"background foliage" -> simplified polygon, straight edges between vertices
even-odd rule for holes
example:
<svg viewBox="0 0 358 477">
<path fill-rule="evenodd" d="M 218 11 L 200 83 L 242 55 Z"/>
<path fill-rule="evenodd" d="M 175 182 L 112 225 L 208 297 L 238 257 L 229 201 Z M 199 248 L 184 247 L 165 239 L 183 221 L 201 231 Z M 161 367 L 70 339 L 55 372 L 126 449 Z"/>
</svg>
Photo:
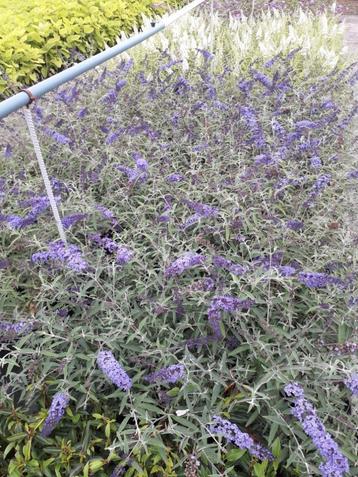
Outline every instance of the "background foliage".
<svg viewBox="0 0 358 477">
<path fill-rule="evenodd" d="M 178 5 L 176 0 L 161 2 L 161 7 L 153 9 L 151 0 L 68 0 L 64 1 L 60 0 L 17 0 L 10 2 L 6 0 L 0 0 L 0 98 L 9 95 L 23 85 L 29 86 L 34 83 L 53 74 L 69 64 L 92 55 L 104 49 L 105 45 L 114 46 L 116 37 L 122 32 L 130 33 L 135 25 L 139 26 L 143 15 L 149 15 L 163 11 L 166 5 Z"/>
</svg>

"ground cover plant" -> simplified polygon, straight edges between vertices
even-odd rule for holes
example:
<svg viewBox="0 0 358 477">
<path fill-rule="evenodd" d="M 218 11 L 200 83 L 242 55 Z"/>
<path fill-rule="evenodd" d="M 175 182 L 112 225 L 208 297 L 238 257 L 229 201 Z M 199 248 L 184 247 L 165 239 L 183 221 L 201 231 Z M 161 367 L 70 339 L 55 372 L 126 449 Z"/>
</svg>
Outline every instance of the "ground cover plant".
<svg viewBox="0 0 358 477">
<path fill-rule="evenodd" d="M 180 3 L 175 0 L 166 0 L 155 5 L 151 0 L 130 0 L 126 1 L 90 0 L 83 1 L 73 0 L 44 0 L 40 2 L 32 0 L 14 0 L 10 2 L 6 0 L 0 0 L 0 98 L 11 95 L 21 87 L 33 84 L 51 75 L 69 65 L 103 50 L 106 45 L 113 46 L 116 38 L 120 32 L 131 33 L 134 26 L 139 26 L 143 15 L 150 16 L 165 11 L 167 6 L 176 6 Z"/>
<path fill-rule="evenodd" d="M 345 189 L 356 185 L 357 166 L 344 160 L 354 141 L 347 129 L 356 111 L 350 87 L 357 75 L 353 67 L 294 84 L 292 66 L 295 51 L 258 69 L 254 63 L 242 77 L 226 68 L 220 74 L 211 72 L 211 54 L 198 50 L 204 63 L 186 73 L 164 52 L 155 70 L 126 60 L 113 69 L 78 80 L 36 104 L 33 110 L 70 245 L 67 251 L 58 239 L 23 123 L 15 116 L 1 123 L 4 154 L 2 161 L 1 258 L 2 361 L 1 442 L 3 475 L 137 475 L 180 476 L 243 475 L 247 476 L 354 475 L 355 444 L 352 435 L 355 431 L 354 322 L 357 311 L 356 236 L 348 240 L 342 218 L 346 207 Z"/>
</svg>

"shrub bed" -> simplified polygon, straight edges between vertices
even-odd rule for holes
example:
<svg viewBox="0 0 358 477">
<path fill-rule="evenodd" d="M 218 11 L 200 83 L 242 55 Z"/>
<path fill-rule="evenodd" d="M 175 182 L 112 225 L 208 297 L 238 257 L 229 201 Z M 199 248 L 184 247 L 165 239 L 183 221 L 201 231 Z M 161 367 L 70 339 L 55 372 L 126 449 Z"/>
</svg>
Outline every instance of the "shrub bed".
<svg viewBox="0 0 358 477">
<path fill-rule="evenodd" d="M 260 66 L 251 63 L 245 73 L 211 70 L 212 54 L 199 50 L 200 62 L 186 73 L 165 51 L 155 69 L 149 63 L 122 61 L 116 68 L 88 75 L 32 107 L 70 244 L 67 250 L 58 240 L 32 152 L 18 116 L 1 122 L 5 144 L 1 184 L 1 289 L 3 373 L 1 391 L 1 417 L 2 467 L 10 477 L 44 475 L 111 476 L 254 476 L 345 475 L 344 469 L 354 463 L 354 379 L 353 375 L 354 321 L 357 311 L 356 239 L 348 240 L 343 217 L 348 203 L 345 192 L 348 184 L 355 188 L 357 171 L 346 159 L 354 144 L 348 128 L 356 113 L 350 88 L 358 75 L 352 67 L 294 83 L 293 65 L 296 50 Z M 293 416 L 291 411 L 304 405 L 313 428 Z M 328 461 L 321 440 L 336 448 Z M 329 473 L 340 466 L 341 474 Z M 332 469 L 323 474 L 322 465 Z M 294 380 L 301 385 L 287 387 Z"/>
</svg>

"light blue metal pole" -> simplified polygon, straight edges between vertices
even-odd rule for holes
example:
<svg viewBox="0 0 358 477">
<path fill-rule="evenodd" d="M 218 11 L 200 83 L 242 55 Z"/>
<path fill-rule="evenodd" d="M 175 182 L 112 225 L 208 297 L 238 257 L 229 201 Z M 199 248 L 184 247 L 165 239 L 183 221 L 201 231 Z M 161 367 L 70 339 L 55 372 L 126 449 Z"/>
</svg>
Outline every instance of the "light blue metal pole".
<svg viewBox="0 0 358 477">
<path fill-rule="evenodd" d="M 161 21 L 153 27 L 130 38 L 111 48 L 81 62 L 49 78 L 44 80 L 28 89 L 33 96 L 37 98 L 42 96 L 50 91 L 88 71 L 112 58 L 142 42 L 148 38 L 161 31 L 194 8 L 206 0 L 194 0 L 194 1 Z M 26 92 L 21 92 L 5 100 L 0 103 L 0 118 L 3 118 L 16 111 L 29 103 L 30 99 Z"/>
</svg>

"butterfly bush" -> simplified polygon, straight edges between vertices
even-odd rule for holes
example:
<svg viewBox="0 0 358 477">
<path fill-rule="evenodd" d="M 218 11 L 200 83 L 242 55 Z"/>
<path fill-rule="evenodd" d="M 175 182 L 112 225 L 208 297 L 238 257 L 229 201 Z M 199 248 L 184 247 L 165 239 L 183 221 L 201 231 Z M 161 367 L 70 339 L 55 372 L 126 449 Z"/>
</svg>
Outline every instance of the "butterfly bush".
<svg viewBox="0 0 358 477">
<path fill-rule="evenodd" d="M 184 377 L 185 369 L 183 365 L 179 364 L 177 365 L 172 365 L 168 367 L 162 368 L 159 370 L 146 376 L 145 380 L 151 383 L 158 382 L 174 383 L 178 381 Z"/>
<path fill-rule="evenodd" d="M 169 278 L 180 275 L 187 270 L 196 266 L 204 264 L 206 257 L 200 254 L 192 252 L 187 252 L 171 263 L 165 270 L 165 276 Z"/>
<path fill-rule="evenodd" d="M 351 391 L 354 396 L 358 396 L 358 373 L 354 373 L 348 378 L 344 381 L 347 388 Z"/>
<path fill-rule="evenodd" d="M 222 312 L 233 312 L 239 310 L 246 310 L 252 307 L 256 303 L 250 299 L 241 299 L 231 296 L 215 296 L 211 302 L 208 310 L 208 314 L 209 324 L 212 330 L 215 337 L 220 338 L 222 337 L 220 326 Z"/>
<path fill-rule="evenodd" d="M 112 352 L 108 351 L 100 351 L 97 356 L 97 362 L 98 366 L 108 379 L 119 388 L 127 392 L 132 386 L 132 382 L 130 378 L 115 358 Z"/>
<path fill-rule="evenodd" d="M 33 326 L 32 322 L 23 321 L 11 322 L 1 320 L 0 323 L 0 333 L 4 336 L 14 336 L 21 335 L 28 332 L 32 330 Z"/>
<path fill-rule="evenodd" d="M 66 215 L 63 220 L 79 249 L 58 244 L 34 251 L 33 263 L 47 264 L 47 269 L 77 268 L 81 257 L 88 265 L 84 273 L 43 274 L 29 263 L 29 247 L 37 240 L 52 244 L 57 232 L 52 220 L 39 220 L 35 227 L 10 230 L 6 217 L 42 211 L 41 202 L 26 202 L 43 194 L 34 187 L 42 181 L 33 175 L 33 165 L 21 159 L 30 149 L 28 138 L 14 119 L 4 131 L 2 145 L 12 144 L 12 160 L 7 162 L 10 171 L 0 183 L 2 244 L 0 259 L 11 263 L 0 270 L 4 320 L 10 322 L 21 311 L 30 309 L 39 316 L 30 332 L 22 332 L 15 348 L 1 358 L 7 374 L 1 381 L 1 392 L 11 399 L 18 393 L 22 400 L 18 407 L 35 419 L 26 402 L 35 402 L 44 381 L 54 387 L 66 365 L 66 378 L 77 396 L 79 421 L 63 422 L 67 432 L 82 436 L 93 411 L 109 419 L 112 438 L 117 424 L 122 426 L 121 441 L 138 464 L 151 474 L 151 459 L 141 460 L 141 449 L 132 454 L 140 430 L 142 444 L 152 452 L 150 437 L 161 432 L 176 469 L 181 469 L 184 455 L 193 452 L 193 435 L 198 443 L 209 439 L 208 429 L 198 424 L 205 408 L 210 414 L 236 415 L 239 426 L 217 417 L 212 428 L 259 460 L 273 457 L 253 435 L 261 435 L 270 442 L 278 413 L 287 414 L 290 404 L 277 398 L 281 375 L 304 372 L 324 404 L 327 418 L 346 413 L 349 388 L 333 397 L 329 392 L 332 373 L 325 374 L 327 356 L 344 363 L 344 369 L 352 369 L 357 277 L 353 267 L 354 237 L 346 237 L 343 213 L 348 209 L 344 187 L 356 188 L 356 180 L 347 181 L 347 173 L 357 168 L 345 158 L 351 143 L 348 128 L 356 116 L 347 85 L 355 80 L 354 69 L 333 72 L 321 64 L 331 63 L 329 38 L 315 50 L 316 31 L 303 48 L 297 48 L 318 22 L 304 17 L 299 28 L 292 18 L 292 37 L 288 38 L 288 17 L 262 23 L 241 22 L 234 36 L 240 47 L 231 52 L 231 29 L 226 31 L 226 43 L 216 36 L 219 48 L 211 49 L 209 24 L 196 22 L 193 36 L 204 31 L 206 46 L 193 42 L 192 55 L 184 51 L 182 61 L 170 54 L 172 45 L 147 56 L 141 48 L 130 52 L 140 61 L 113 61 L 106 70 L 89 74 L 57 98 L 50 95 L 40 109 L 40 99 L 34 110 L 37 128 L 47 127 L 72 141 L 63 145 L 44 132 L 41 141 L 51 163 L 52 182 Z M 308 472 L 320 457 L 308 437 L 297 452 L 297 442 L 279 426 L 275 431 L 282 447 L 283 462 L 267 464 L 268 474 Z M 100 427 L 91 424 L 91 439 L 97 439 L 103 472 L 108 474 L 123 459 L 114 445 L 109 459 L 102 418 Z M 181 418 L 190 426 L 190 437 L 183 426 L 172 426 L 163 416 L 163 405 L 174 415 L 183 392 L 190 400 L 190 412 Z M 108 380 L 124 392 L 133 387 L 126 370 L 133 370 L 137 386 L 130 399 L 96 395 Z M 334 420 L 342 449 L 348 457 L 354 453 L 348 419 Z M 199 456 L 201 473 L 210 475 L 215 467 L 225 473 L 230 466 L 220 448 L 215 461 Z M 272 55 L 269 51 L 275 21 L 284 35 L 283 55 Z M 68 467 L 61 466 L 64 476 L 83 465 L 77 455 L 71 455 Z M 264 49 L 257 63 L 245 57 L 246 46 L 255 44 L 254 53 Z M 245 475 L 249 455 L 237 460 L 234 472 Z M 96 353 L 98 372 L 84 365 L 84 357 Z M 155 369 L 154 362 L 179 363 L 185 362 L 185 374 L 181 364 Z M 226 48 L 227 64 L 220 66 L 220 44 Z M 312 61 L 320 76 L 303 73 Z M 109 349 L 123 349 L 119 362 Z M 343 326 L 346 342 L 336 345 Z M 36 360 L 40 349 L 52 349 L 48 352 Z M 55 463 L 49 463 L 49 472 L 55 474 Z M 235 55 L 245 60 L 237 67 Z M 85 220 L 75 216 L 85 210 Z M 340 230 L 329 225 L 339 221 Z M 142 429 L 143 418 L 150 432 Z M 324 45 L 329 53 L 318 51 Z M 167 383 L 176 385 L 169 392 Z"/>
<path fill-rule="evenodd" d="M 46 420 L 45 420 L 43 428 L 41 432 L 41 437 L 48 437 L 53 431 L 60 421 L 64 415 L 67 407 L 69 403 L 70 398 L 68 394 L 63 392 L 59 392 L 54 395 L 51 403 Z"/>
<path fill-rule="evenodd" d="M 31 259 L 33 263 L 41 264 L 51 262 L 49 263 L 59 264 L 76 272 L 81 272 L 85 271 L 88 267 L 87 262 L 83 259 L 82 254 L 79 248 L 74 245 L 70 245 L 66 246 L 62 241 L 53 241 L 48 246 L 48 251 L 44 252 L 37 252 L 32 255 Z"/>
<path fill-rule="evenodd" d="M 248 434 L 241 431 L 238 426 L 231 422 L 218 416 L 213 416 L 213 423 L 209 427 L 210 433 L 221 435 L 241 449 L 245 449 L 252 455 L 256 457 L 261 460 L 273 460 L 273 456 L 271 452 L 263 446 L 254 442 L 253 438 Z"/>
<path fill-rule="evenodd" d="M 316 411 L 311 403 L 305 398 L 302 386 L 297 383 L 290 383 L 285 386 L 284 390 L 287 396 L 293 397 L 293 408 L 291 412 L 298 420 L 306 434 L 311 438 L 314 444 L 321 455 L 325 459 L 325 463 L 321 463 L 319 467 L 323 477 L 341 477 L 348 475 L 349 469 L 348 460 L 342 453 L 330 434 L 326 430 L 322 422 L 319 418 Z"/>
</svg>

